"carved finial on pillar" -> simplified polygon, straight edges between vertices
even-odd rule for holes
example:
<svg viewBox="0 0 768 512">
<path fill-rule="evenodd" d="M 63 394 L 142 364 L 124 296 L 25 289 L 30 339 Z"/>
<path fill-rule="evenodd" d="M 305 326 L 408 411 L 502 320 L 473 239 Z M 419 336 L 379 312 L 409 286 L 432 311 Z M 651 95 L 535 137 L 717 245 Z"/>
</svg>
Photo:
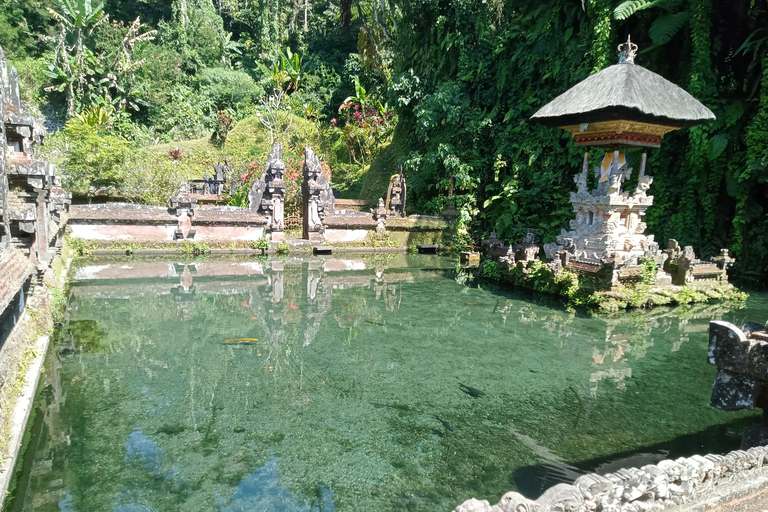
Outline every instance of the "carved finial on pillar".
<svg viewBox="0 0 768 512">
<path fill-rule="evenodd" d="M 629 35 L 628 34 L 627 42 L 618 46 L 619 54 L 619 63 L 634 63 L 634 57 L 636 56 L 638 49 L 638 45 L 632 43 Z"/>
</svg>

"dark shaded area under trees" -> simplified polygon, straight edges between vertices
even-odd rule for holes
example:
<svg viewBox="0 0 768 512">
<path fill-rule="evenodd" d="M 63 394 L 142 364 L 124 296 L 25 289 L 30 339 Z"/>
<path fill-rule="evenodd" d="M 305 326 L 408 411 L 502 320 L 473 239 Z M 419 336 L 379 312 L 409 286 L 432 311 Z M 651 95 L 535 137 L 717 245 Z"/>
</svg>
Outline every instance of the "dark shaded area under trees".
<svg viewBox="0 0 768 512">
<path fill-rule="evenodd" d="M 19 69 L 26 101 L 46 117 L 50 128 L 69 127 L 71 145 L 52 138 L 51 150 L 72 177 L 84 169 L 67 168 L 69 151 L 88 152 L 104 143 L 115 149 L 101 160 L 97 151 L 79 187 L 110 186 L 119 192 L 130 149 L 208 137 L 226 158 L 228 131 L 253 124 L 276 89 L 285 92 L 280 108 L 304 120 L 346 194 L 378 197 L 399 162 L 405 166 L 413 212 L 437 213 L 445 207 L 449 188 L 460 212 L 460 238 L 477 240 L 495 227 L 504 239 L 518 239 L 528 227 L 535 227 L 544 240 L 550 242 L 571 217 L 568 196 L 583 156 L 564 132 L 529 123 L 528 118 L 542 105 L 590 74 L 616 62 L 616 47 L 629 33 L 642 50 L 635 61 L 680 85 L 713 110 L 718 118 L 714 123 L 668 134 L 661 149 L 648 154 L 655 201 L 645 220 L 661 244 L 674 237 L 706 258 L 722 247 L 730 247 L 738 259 L 737 271 L 745 276 L 766 276 L 768 261 L 768 5 L 764 0 L 559 0 L 537 1 L 411 0 L 319 1 L 297 0 L 108 0 L 103 4 L 81 0 L 6 0 L 0 7 L 0 42 Z M 81 26 L 82 52 L 78 54 L 78 26 L 61 22 L 67 7 L 105 11 Z M 236 154 L 262 158 L 267 148 L 255 145 Z M 640 152 L 627 153 L 636 167 Z M 67 46 L 68 70 L 63 61 L 62 46 Z M 299 148 L 299 135 L 285 134 Z"/>
</svg>

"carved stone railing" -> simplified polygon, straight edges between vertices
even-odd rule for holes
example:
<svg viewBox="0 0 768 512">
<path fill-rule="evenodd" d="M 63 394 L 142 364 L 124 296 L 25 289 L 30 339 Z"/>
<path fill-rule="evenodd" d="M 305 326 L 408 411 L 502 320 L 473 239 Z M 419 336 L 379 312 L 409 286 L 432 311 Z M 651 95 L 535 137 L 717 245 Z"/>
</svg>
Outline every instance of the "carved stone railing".
<svg viewBox="0 0 768 512">
<path fill-rule="evenodd" d="M 487 500 L 470 499 L 455 508 L 454 512 L 634 512 L 658 511 L 669 509 L 682 510 L 687 503 L 693 511 L 693 503 L 707 502 L 707 508 L 726 502 L 745 492 L 751 485 L 756 489 L 764 485 L 768 472 L 768 447 L 755 447 L 745 451 L 737 450 L 724 455 L 709 455 L 667 460 L 640 468 L 622 469 L 615 473 L 603 475 L 589 474 L 580 477 L 572 484 L 558 484 L 544 492 L 537 500 L 531 500 L 516 492 L 509 492 L 503 496 L 498 504 L 491 506 Z"/>
</svg>

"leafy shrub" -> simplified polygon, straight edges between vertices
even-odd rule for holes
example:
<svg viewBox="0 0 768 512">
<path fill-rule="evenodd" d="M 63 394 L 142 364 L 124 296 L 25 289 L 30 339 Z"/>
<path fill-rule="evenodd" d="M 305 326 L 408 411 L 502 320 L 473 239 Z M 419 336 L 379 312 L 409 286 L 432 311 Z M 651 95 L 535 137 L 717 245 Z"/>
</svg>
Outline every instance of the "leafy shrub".
<svg viewBox="0 0 768 512">
<path fill-rule="evenodd" d="M 482 272 L 484 278 L 492 280 L 497 281 L 501 279 L 501 273 L 499 268 L 499 264 L 495 261 L 491 260 L 487 260 L 483 263 Z"/>
<path fill-rule="evenodd" d="M 206 104 L 212 105 L 214 109 L 219 110 L 226 109 L 237 113 L 236 118 L 240 119 L 253 112 L 253 102 L 264 95 L 264 89 L 252 79 L 253 78 L 244 71 L 227 68 L 216 67 L 214 68 L 205 68 L 197 75 L 196 80 L 200 95 Z"/>
<path fill-rule="evenodd" d="M 62 175 L 65 188 L 80 192 L 90 193 L 94 188 L 105 187 L 112 189 L 120 188 L 124 180 L 124 166 L 130 154 L 130 146 L 127 140 L 121 137 L 100 133 L 99 130 L 89 125 L 70 121 L 63 132 L 57 135 L 66 145 L 66 151 L 63 164 Z"/>
<path fill-rule="evenodd" d="M 254 241 L 252 245 L 254 249 L 260 250 L 263 252 L 262 253 L 268 250 L 269 248 L 269 241 L 264 237 L 257 241 Z"/>
</svg>

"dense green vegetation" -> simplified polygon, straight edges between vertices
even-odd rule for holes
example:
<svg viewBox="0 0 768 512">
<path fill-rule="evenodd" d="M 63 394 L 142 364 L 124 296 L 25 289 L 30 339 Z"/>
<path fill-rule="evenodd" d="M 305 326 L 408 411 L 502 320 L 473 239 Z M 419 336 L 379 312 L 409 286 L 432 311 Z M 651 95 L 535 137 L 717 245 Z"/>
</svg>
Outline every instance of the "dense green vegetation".
<svg viewBox="0 0 768 512">
<path fill-rule="evenodd" d="M 135 200 L 161 202 L 168 188 L 190 176 L 201 177 L 218 158 L 232 157 L 237 177 L 245 173 L 246 165 L 263 159 L 272 140 L 281 139 L 289 145 L 289 156 L 300 162 L 302 145 L 310 141 L 332 168 L 334 182 L 346 196 L 378 197 L 399 162 L 409 178 L 410 212 L 439 213 L 451 195 L 459 211 L 461 228 L 476 239 L 495 227 L 503 238 L 516 239 L 529 227 L 536 227 L 545 241 L 551 241 L 572 215 L 567 199 L 582 158 L 566 133 L 527 122 L 541 105 L 595 71 L 615 62 L 617 45 L 630 33 L 642 50 L 636 61 L 683 87 L 716 112 L 717 122 L 667 135 L 661 150 L 651 152 L 649 164 L 655 202 L 645 221 L 661 243 L 672 236 L 707 258 L 723 247 L 731 247 L 742 275 L 765 275 L 768 268 L 768 184 L 768 6 L 761 0 L 548 0 L 544 1 L 326 0 L 283 2 L 235 0 L 108 0 L 101 5 L 84 0 L 6 0 L 0 9 L 0 44 L 11 54 L 24 83 L 23 94 L 54 127 L 68 127 L 52 137 L 48 154 L 64 164 L 71 186 L 84 190 L 103 185 Z M 246 134 L 233 148 L 230 138 L 237 133 Z M 629 153 L 631 164 L 640 153 Z"/>
</svg>

